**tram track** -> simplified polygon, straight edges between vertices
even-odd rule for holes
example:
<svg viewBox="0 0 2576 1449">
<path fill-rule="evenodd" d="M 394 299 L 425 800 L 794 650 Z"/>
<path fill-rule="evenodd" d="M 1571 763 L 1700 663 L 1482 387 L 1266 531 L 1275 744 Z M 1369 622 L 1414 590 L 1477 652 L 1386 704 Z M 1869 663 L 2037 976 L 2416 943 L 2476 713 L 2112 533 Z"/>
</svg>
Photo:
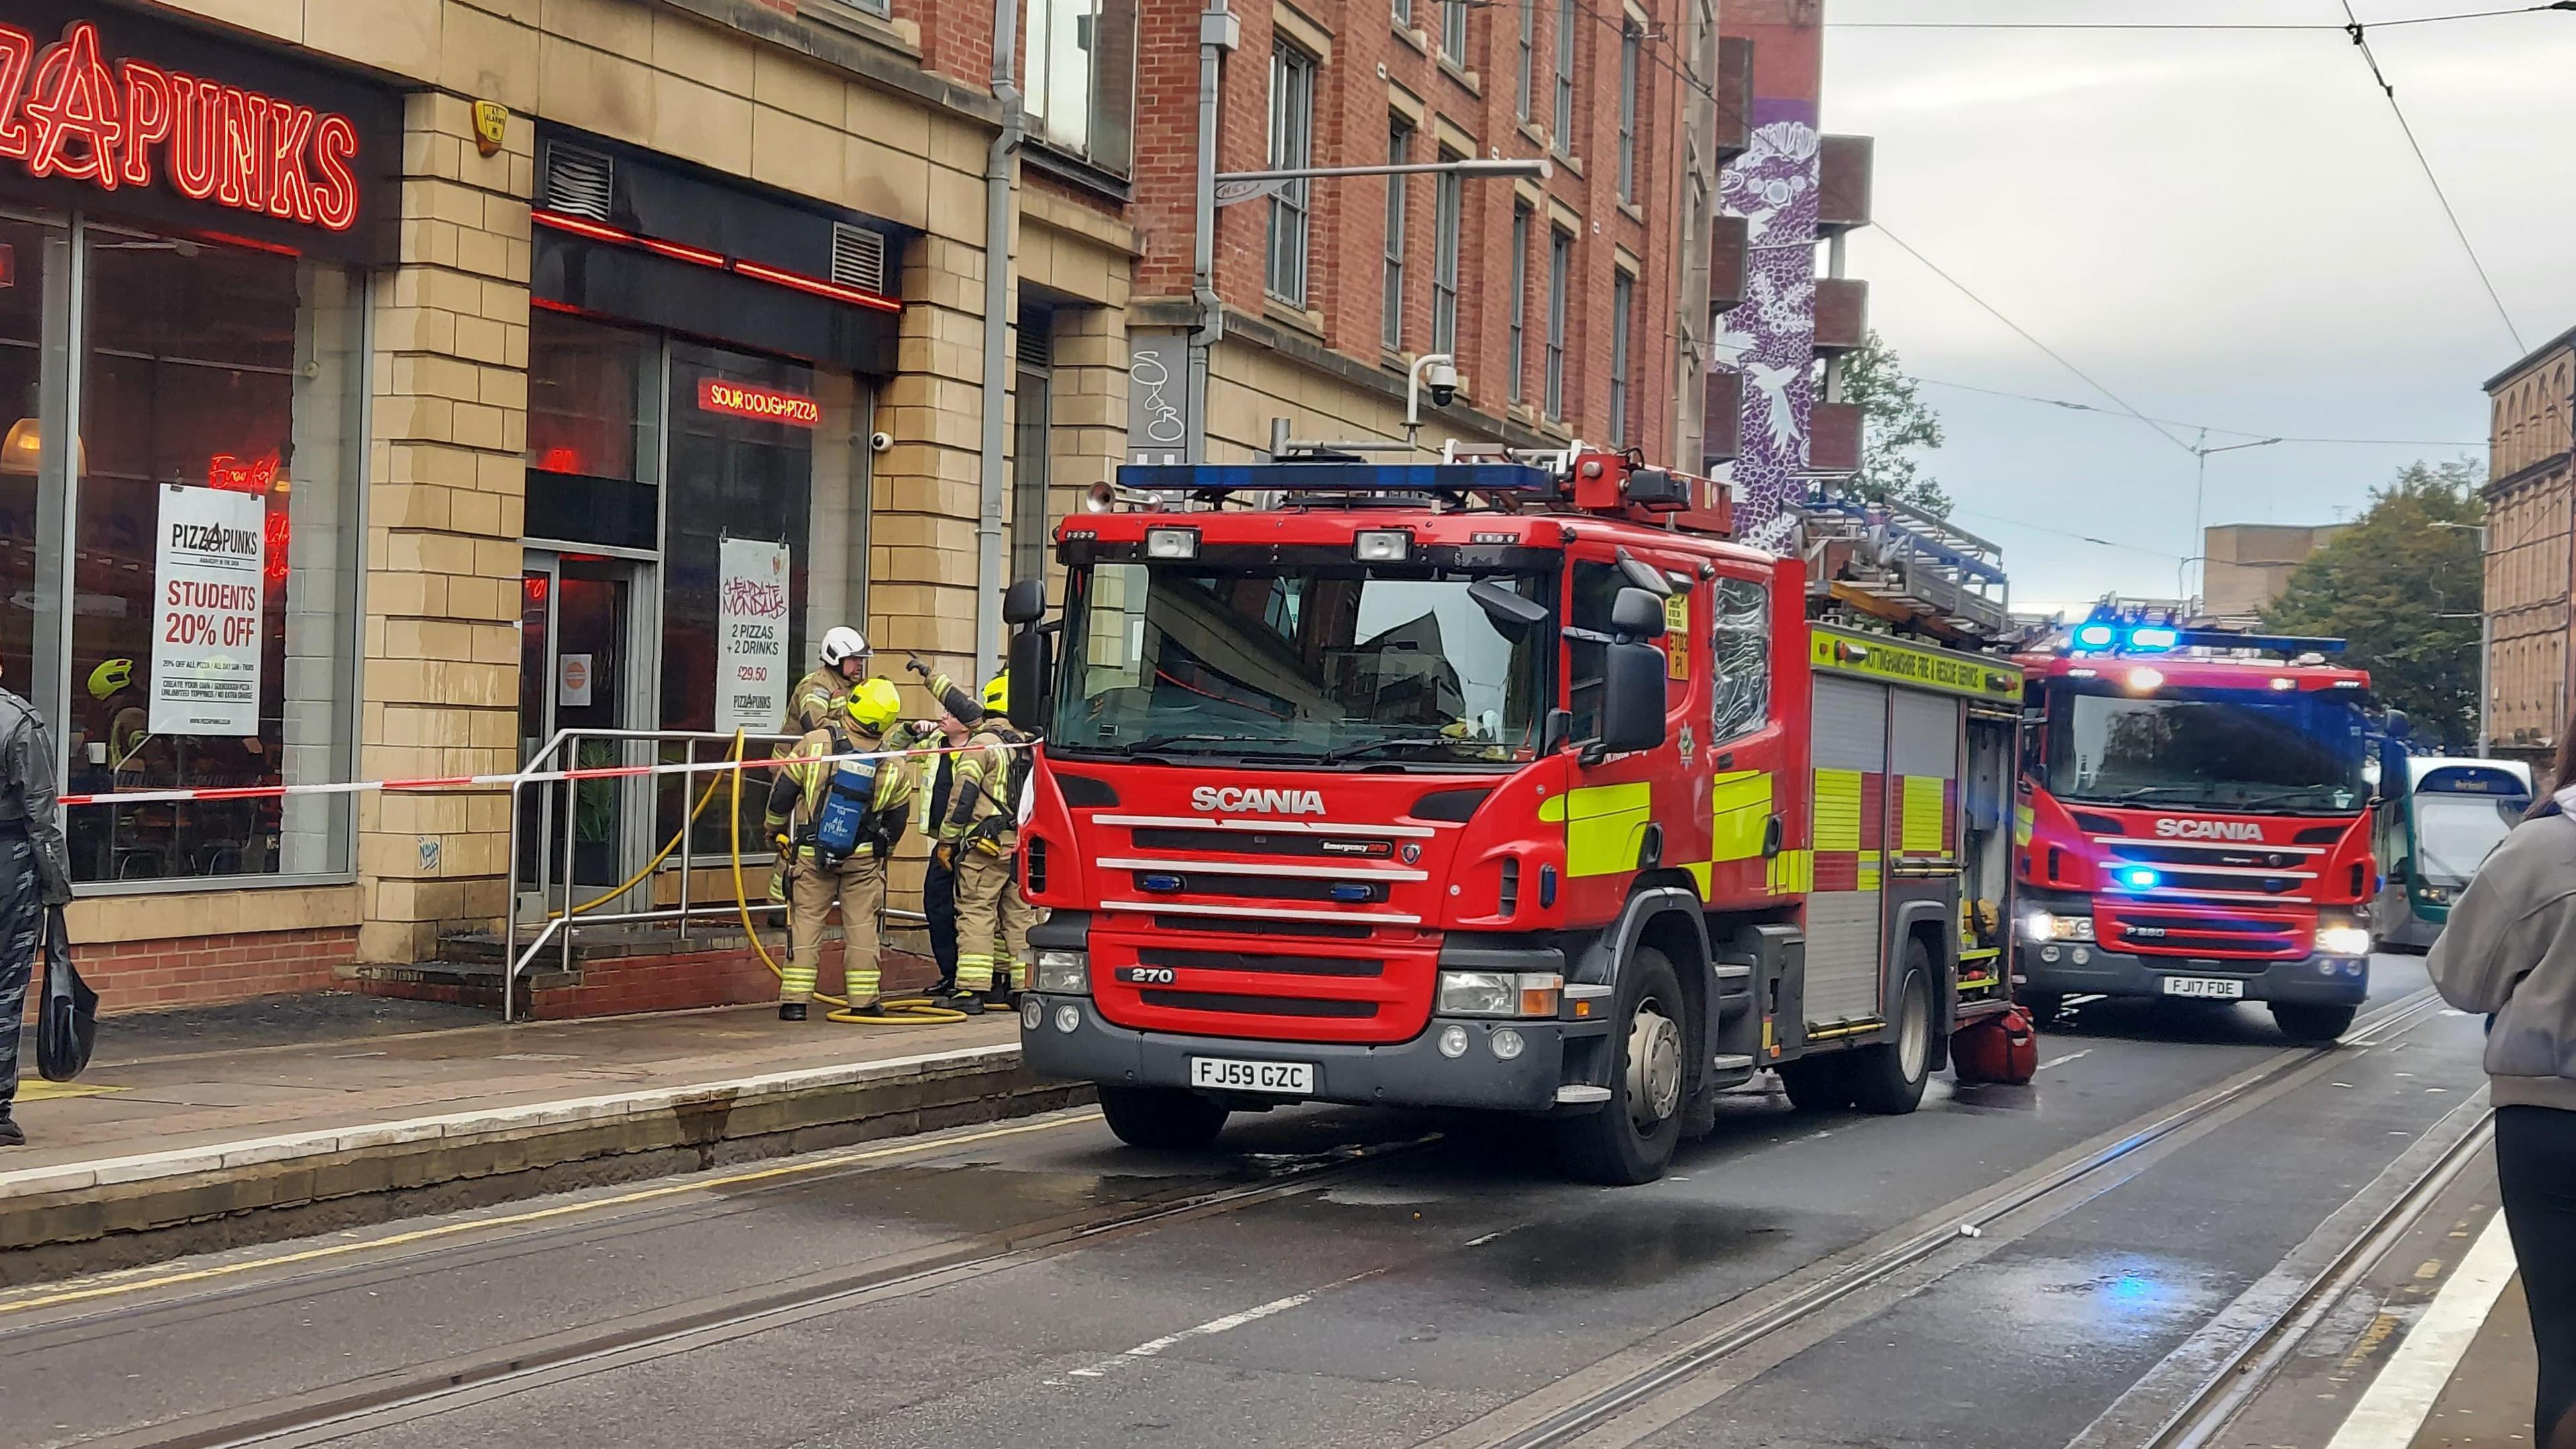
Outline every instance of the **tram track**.
<svg viewBox="0 0 2576 1449">
<path fill-rule="evenodd" d="M 1695 1381 L 1766 1346 L 1775 1345 L 1842 1303 L 1897 1285 L 1916 1269 L 1938 1270 L 1941 1256 L 1961 1249 L 1990 1250 L 1996 1230 L 2018 1222 L 2023 1233 L 2077 1205 L 2148 1150 L 2296 1083 L 2345 1050 L 2381 1044 L 2432 1018 L 2442 1004 L 2429 988 L 2391 1004 L 2361 1021 L 2337 1044 L 2294 1050 L 2149 1118 L 2105 1145 L 1968 1205 L 1934 1213 L 1785 1292 L 1747 1294 L 1761 1301 L 1717 1321 L 1684 1341 L 1595 1383 L 1580 1373 L 1562 1382 L 1581 1386 L 1575 1396 L 1547 1389 L 1424 1443 L 1421 1449 L 1547 1449 L 1581 1442 L 1633 1414 L 1688 1391 Z M 2443 1157 L 2455 1172 L 2462 1148 Z M 2439 1185 L 2417 1184 L 2424 1202 Z M 2158 1442 L 2153 1449 L 2179 1449 L 2184 1441 Z"/>
<path fill-rule="evenodd" d="M 426 1362 L 300 1394 L 82 1441 L 90 1449 L 225 1449 L 229 1446 L 318 1444 L 723 1343 L 814 1318 L 963 1283 L 1158 1227 L 1235 1212 L 1328 1185 L 1337 1179 L 1428 1148 L 1436 1136 L 1356 1150 L 1258 1183 L 1222 1187 L 1110 1212 L 1059 1219 L 1007 1240 L 990 1236 L 637 1313 L 631 1317 Z M 1472 1437 L 1475 1424 L 1428 1442 L 1450 1449 L 1511 1449 L 1572 1443 L 1716 1367 L 1979 1236 L 1990 1226 L 2078 1196 L 2151 1147 L 2285 1086 L 2338 1053 L 2328 1046 L 2290 1050 L 2180 1104 L 2138 1119 L 2111 1143 L 1981 1200 L 1966 1216 L 1954 1215 L 1766 1303 L 1609 1384 L 1488 1437 Z M 2348 1033 L 2343 1048 L 2378 1044 L 2429 1018 L 2440 1002 L 2425 990 L 2374 1012 Z M 30 1328 L 95 1325 L 112 1317 L 203 1307 L 212 1295 L 195 1295 Z M 226 1292 L 275 1294 L 310 1288 L 330 1273 L 243 1284 Z M 488 1252 L 580 1240 L 579 1234 L 534 1234 L 478 1245 Z M 687 1208 L 680 1204 L 595 1225 L 594 1232 L 622 1232 Z M 383 1259 L 334 1271 L 388 1271 Z M 1507 1405 L 1476 1424 L 1513 1417 Z"/>
</svg>

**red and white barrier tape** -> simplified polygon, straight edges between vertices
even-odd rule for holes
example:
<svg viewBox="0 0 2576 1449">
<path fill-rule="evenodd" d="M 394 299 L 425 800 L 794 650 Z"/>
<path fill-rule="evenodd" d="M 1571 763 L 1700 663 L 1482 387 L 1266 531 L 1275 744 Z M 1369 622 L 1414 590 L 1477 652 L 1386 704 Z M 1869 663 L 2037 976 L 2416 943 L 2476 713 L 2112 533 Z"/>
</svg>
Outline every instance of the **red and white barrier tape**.
<svg viewBox="0 0 2576 1449">
<path fill-rule="evenodd" d="M 62 795 L 58 803 L 65 807 L 257 800 L 384 791 L 409 793 L 500 788 L 534 784 L 766 769 L 789 763 L 839 763 L 847 761 L 934 757 L 968 752 L 965 747 L 939 747 L 898 751 L 858 752 L 815 757 L 731 759 L 634 766 L 609 766 L 457 776 L 261 786 L 184 788 Z M 1001 749 L 1027 748 L 1026 744 L 1003 743 Z"/>
</svg>

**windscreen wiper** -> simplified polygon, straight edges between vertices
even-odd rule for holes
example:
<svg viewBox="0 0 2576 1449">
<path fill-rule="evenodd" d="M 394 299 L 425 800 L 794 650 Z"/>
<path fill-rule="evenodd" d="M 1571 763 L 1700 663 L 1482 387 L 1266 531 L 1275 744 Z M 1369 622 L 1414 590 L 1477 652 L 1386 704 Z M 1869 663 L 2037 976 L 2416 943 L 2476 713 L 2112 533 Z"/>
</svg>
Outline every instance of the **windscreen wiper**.
<svg viewBox="0 0 2576 1449">
<path fill-rule="evenodd" d="M 1473 743 L 1441 732 L 1388 736 L 1354 743 L 1328 751 L 1321 757 L 1324 763 L 1338 763 L 1380 750 L 1395 747 Z"/>
<path fill-rule="evenodd" d="M 1233 737 L 1212 733 L 1165 733 L 1147 736 L 1118 747 L 1121 754 L 1130 756 L 1166 748 L 1174 744 L 1194 743 L 1237 744 L 1241 742 Z"/>
</svg>

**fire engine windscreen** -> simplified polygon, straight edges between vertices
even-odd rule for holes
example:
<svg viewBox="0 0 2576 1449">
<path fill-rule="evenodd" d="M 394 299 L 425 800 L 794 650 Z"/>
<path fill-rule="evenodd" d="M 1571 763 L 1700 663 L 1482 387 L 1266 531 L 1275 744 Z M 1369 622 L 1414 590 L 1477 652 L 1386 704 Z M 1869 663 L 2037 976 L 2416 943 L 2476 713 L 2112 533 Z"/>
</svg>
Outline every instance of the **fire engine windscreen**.
<svg viewBox="0 0 2576 1449">
<path fill-rule="evenodd" d="M 2521 801 L 2482 795 L 2418 791 L 2413 801 L 2414 873 L 2424 883 L 2453 890 L 2465 888 L 2473 874 L 2519 820 Z"/>
<path fill-rule="evenodd" d="M 2062 801 L 2285 812 L 2347 813 L 2363 801 L 2364 721 L 2357 699 L 2308 692 L 2255 695 L 2249 692 L 2176 688 L 2144 698 L 2061 690 L 2049 706 L 2048 789 Z"/>
<path fill-rule="evenodd" d="M 1048 740 L 1055 753 L 1183 753 L 1244 760 L 1499 767 L 1533 758 L 1548 699 L 1545 683 L 1554 634 L 1546 575 L 1447 568 L 1433 563 L 1357 564 L 1345 557 L 1332 563 L 1103 562 L 1071 571 L 1056 719 Z"/>
</svg>

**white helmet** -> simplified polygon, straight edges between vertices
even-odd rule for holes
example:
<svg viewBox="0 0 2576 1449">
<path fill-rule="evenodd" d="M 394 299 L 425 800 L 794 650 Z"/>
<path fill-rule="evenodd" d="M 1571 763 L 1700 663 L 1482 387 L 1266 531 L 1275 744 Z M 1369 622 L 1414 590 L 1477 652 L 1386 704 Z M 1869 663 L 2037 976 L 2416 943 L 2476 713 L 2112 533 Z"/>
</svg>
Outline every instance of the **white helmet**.
<svg viewBox="0 0 2576 1449">
<path fill-rule="evenodd" d="M 827 667 L 836 667 L 848 658 L 865 655 L 868 651 L 864 638 L 855 630 L 845 626 L 832 628 L 824 635 L 820 645 L 820 662 Z"/>
</svg>

